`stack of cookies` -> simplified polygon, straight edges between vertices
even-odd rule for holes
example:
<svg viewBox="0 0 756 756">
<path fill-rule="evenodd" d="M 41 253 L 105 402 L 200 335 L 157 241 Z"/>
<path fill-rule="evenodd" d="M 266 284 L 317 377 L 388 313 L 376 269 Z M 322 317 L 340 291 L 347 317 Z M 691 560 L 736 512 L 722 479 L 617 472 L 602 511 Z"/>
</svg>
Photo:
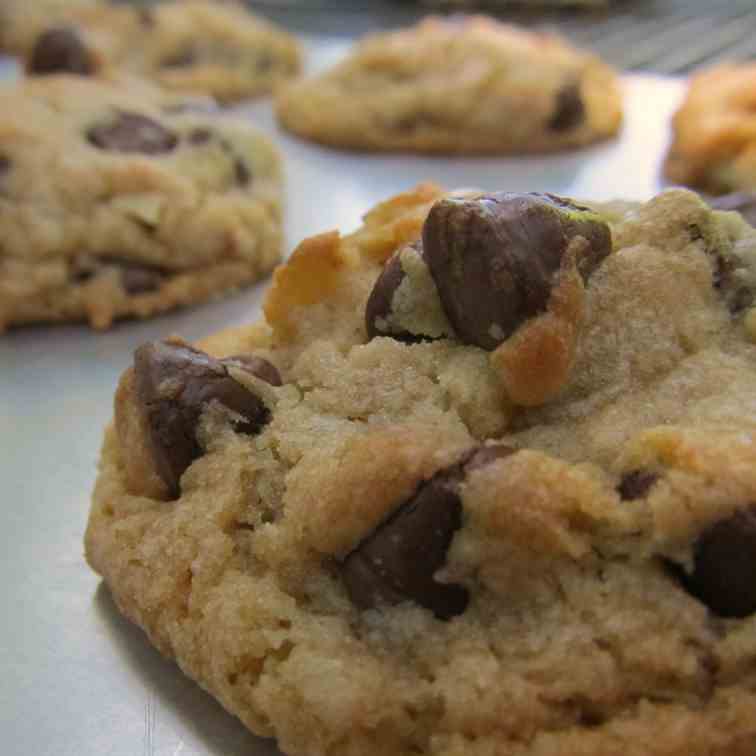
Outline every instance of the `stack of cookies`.
<svg viewBox="0 0 756 756">
<path fill-rule="evenodd" d="M 115 392 L 113 422 L 106 430 L 85 541 L 87 561 L 105 580 L 121 612 L 143 629 L 151 642 L 254 731 L 293 756 L 749 756 L 756 753 L 756 231 L 747 220 L 756 183 L 756 69 L 728 65 L 695 77 L 675 120 L 663 171 L 668 180 L 702 190 L 671 189 L 643 202 L 577 200 L 548 193 L 456 190 L 424 182 L 366 210 L 362 226 L 348 235 L 332 230 L 303 240 L 274 272 L 260 320 L 192 344 L 169 334 L 138 347 Z M 529 31 L 479 16 L 429 17 L 413 27 L 369 36 L 331 69 L 299 79 L 299 42 L 234 3 L 174 0 L 147 6 L 6 2 L 0 12 L 0 44 L 25 60 L 26 78 L 0 89 L 0 329 L 31 323 L 84 320 L 97 329 L 225 294 L 263 278 L 282 257 L 282 151 L 246 123 L 221 116 L 220 107 L 271 93 L 279 127 L 314 151 L 522 156 L 583 148 L 618 135 L 623 118 L 622 80 L 605 62 L 553 34 Z"/>
</svg>

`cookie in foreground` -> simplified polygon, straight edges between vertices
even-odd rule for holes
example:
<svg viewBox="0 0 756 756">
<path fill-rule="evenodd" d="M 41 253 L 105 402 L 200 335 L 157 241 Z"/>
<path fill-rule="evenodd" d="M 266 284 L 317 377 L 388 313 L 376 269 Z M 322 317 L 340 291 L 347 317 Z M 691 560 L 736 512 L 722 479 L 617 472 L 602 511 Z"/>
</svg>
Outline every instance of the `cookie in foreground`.
<svg viewBox="0 0 756 756">
<path fill-rule="evenodd" d="M 277 115 L 282 125 L 297 135 L 334 147 L 371 150 L 443 153 L 526 153 L 551 151 L 582 146 L 614 135 L 620 127 L 622 108 L 619 81 L 613 70 L 591 54 L 575 48 L 556 35 L 530 31 L 480 16 L 443 18 L 431 16 L 412 28 L 373 35 L 362 40 L 345 60 L 320 75 L 295 81 L 281 88 L 277 96 Z"/>
<path fill-rule="evenodd" d="M 756 191 L 756 116 L 753 105 L 756 100 L 756 63 L 722 65 L 704 71 L 692 77 L 683 102 L 673 118 L 671 143 L 664 165 L 665 176 L 672 181 L 716 194 L 738 191 Z"/>
<path fill-rule="evenodd" d="M 226 104 L 269 93 L 282 81 L 296 74 L 301 66 L 300 48 L 295 38 L 274 24 L 251 13 L 242 5 L 224 4 L 207 0 L 174 0 L 150 6 L 108 5 L 70 10 L 62 17 L 53 15 L 46 25 L 37 24 L 26 36 L 28 43 L 23 52 L 29 74 L 44 74 L 65 72 L 86 75 L 113 76 L 114 72 L 125 71 L 152 81 L 169 90 L 207 94 Z"/>
<path fill-rule="evenodd" d="M 265 138 L 245 125 L 195 107 L 194 103 L 132 81 L 105 83 L 79 77 L 51 76 L 4 87 L 0 94 L 0 274 L 0 331 L 13 324 L 86 320 L 95 328 L 107 328 L 116 317 L 147 317 L 181 305 L 196 303 L 255 282 L 270 271 L 280 259 L 282 240 L 280 196 L 281 180 L 278 152 Z"/>
<path fill-rule="evenodd" d="M 733 213 L 714 213 L 692 193 L 673 190 L 645 204 L 613 203 L 591 209 L 551 195 L 444 193 L 428 185 L 375 207 L 353 235 L 330 233 L 305 240 L 275 275 L 261 323 L 219 334 L 195 348 L 176 339 L 140 346 L 116 393 L 115 422 L 106 433 L 86 539 L 88 561 L 105 579 L 121 611 L 145 630 L 152 642 L 259 735 L 276 737 L 284 753 L 309 755 L 726 756 L 753 754 L 756 696 L 756 331 L 753 314 L 756 232 Z"/>
</svg>

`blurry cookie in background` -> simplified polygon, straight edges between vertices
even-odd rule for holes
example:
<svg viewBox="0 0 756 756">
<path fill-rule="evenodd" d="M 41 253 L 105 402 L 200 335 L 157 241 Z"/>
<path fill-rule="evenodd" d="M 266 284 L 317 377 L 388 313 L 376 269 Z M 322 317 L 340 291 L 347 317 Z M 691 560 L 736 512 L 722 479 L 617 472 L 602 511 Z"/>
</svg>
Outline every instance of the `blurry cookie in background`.
<svg viewBox="0 0 756 756">
<path fill-rule="evenodd" d="M 75 76 L 49 76 L 0 89 L 0 311 L 0 331 L 13 324 L 86 320 L 95 328 L 108 328 L 114 319 L 127 316 L 146 317 L 179 306 L 202 301 L 256 281 L 277 264 L 282 250 L 280 165 L 277 151 L 267 140 L 245 124 L 218 117 L 148 85 L 126 81 L 113 84 Z"/>
<path fill-rule="evenodd" d="M 179 0 L 150 6 L 105 5 L 89 8 L 71 9 L 63 19 L 53 17 L 45 29 L 37 28 L 33 42 L 24 50 L 29 75 L 65 72 L 88 75 L 108 74 L 114 70 L 123 70 L 150 80 L 170 90 L 208 94 L 223 102 L 234 102 L 268 93 L 281 81 L 297 73 L 300 66 L 300 50 L 295 38 L 273 24 L 251 14 L 241 5 L 200 0 Z"/>
<path fill-rule="evenodd" d="M 103 0 L 1 0 L 0 5 L 0 52 L 22 55 L 31 48 L 38 34 L 50 24 L 63 21 L 71 10 L 103 4 Z"/>
<path fill-rule="evenodd" d="M 614 71 L 592 54 L 575 48 L 556 35 L 528 31 L 481 16 L 429 17 L 411 28 L 370 36 L 361 41 L 344 61 L 322 74 L 288 84 L 277 92 L 277 112 L 281 125 L 300 136 L 335 147 L 374 150 L 444 153 L 523 153 L 553 151 L 587 144 L 616 134 L 622 119 L 620 86 Z"/>
<path fill-rule="evenodd" d="M 756 190 L 756 63 L 738 65 L 730 64 L 710 69 L 694 76 L 691 80 L 683 103 L 673 118 L 672 141 L 664 165 L 665 176 L 674 182 L 697 188 L 714 195 L 741 190 Z"/>
</svg>

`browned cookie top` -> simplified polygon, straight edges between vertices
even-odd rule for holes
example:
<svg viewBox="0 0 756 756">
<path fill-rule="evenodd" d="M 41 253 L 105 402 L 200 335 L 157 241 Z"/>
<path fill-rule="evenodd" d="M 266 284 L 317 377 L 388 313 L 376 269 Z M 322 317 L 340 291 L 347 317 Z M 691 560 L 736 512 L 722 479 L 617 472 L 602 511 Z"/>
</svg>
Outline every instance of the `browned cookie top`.
<svg viewBox="0 0 756 756">
<path fill-rule="evenodd" d="M 736 214 L 713 211 L 692 192 L 670 191 L 645 204 L 619 202 L 591 207 L 552 195 L 441 191 L 427 185 L 374 207 L 354 234 L 327 233 L 304 241 L 274 276 L 262 323 L 221 333 L 194 348 L 174 340 L 142 346 L 118 387 L 114 428 L 108 429 L 87 537 L 87 554 L 129 617 L 256 733 L 276 737 L 284 753 L 467 756 L 749 756 L 753 752 L 756 642 L 756 345 L 756 232 Z"/>
</svg>

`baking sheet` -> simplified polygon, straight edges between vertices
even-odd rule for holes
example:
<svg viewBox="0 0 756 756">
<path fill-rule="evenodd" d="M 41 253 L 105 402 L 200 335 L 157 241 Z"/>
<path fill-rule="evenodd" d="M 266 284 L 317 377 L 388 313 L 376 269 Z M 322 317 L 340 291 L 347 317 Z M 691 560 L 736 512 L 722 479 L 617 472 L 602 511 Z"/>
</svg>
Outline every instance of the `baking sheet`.
<svg viewBox="0 0 756 756">
<path fill-rule="evenodd" d="M 0 628 L 0 751 L 7 756 L 189 756 L 273 756 L 278 753 L 271 743 L 254 738 L 219 705 L 147 644 L 140 631 L 119 616 L 106 590 L 82 560 L 82 540 L 102 430 L 110 418 L 112 397 L 119 373 L 128 365 L 133 349 L 144 341 L 176 333 L 193 340 L 219 329 L 258 318 L 264 284 L 232 298 L 144 322 L 121 323 L 108 333 L 94 333 L 83 327 L 22 328 L 0 337 L 0 605 L 5 608 Z M 288 186 L 287 234 L 289 249 L 305 236 L 332 228 L 353 229 L 364 211 L 380 200 L 426 179 L 448 186 L 555 192 L 592 199 L 648 198 L 660 189 L 659 165 L 668 136 L 668 121 L 683 92 L 682 81 L 633 75 L 625 80 L 627 118 L 622 135 L 615 141 L 570 154 L 530 159 L 430 159 L 350 154 L 318 148 L 279 133 L 268 102 L 237 109 L 230 116 L 252 120 L 277 139 L 285 155 Z M 319 38 L 309 42 L 311 68 L 320 68 L 343 54 L 345 42 Z M 12 67 L 0 61 L 0 75 L 12 76 Z"/>
</svg>

